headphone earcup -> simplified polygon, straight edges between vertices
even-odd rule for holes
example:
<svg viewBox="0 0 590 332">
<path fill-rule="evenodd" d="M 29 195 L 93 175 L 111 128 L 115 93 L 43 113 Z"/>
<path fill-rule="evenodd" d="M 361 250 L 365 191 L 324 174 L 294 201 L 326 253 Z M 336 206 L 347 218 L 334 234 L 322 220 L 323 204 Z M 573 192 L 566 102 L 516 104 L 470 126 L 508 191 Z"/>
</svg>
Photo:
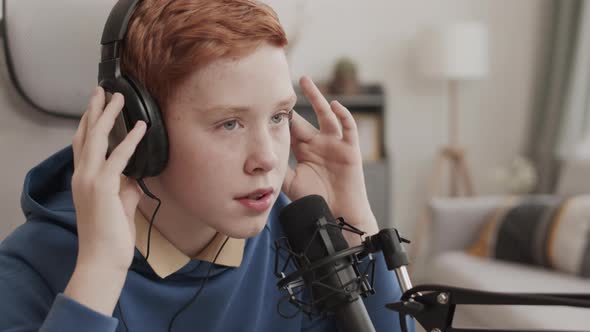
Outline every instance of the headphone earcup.
<svg viewBox="0 0 590 332">
<path fill-rule="evenodd" d="M 100 82 L 105 91 L 112 94 L 119 92 L 124 96 L 125 105 L 117 119 L 114 127 L 109 136 L 109 154 L 125 138 L 127 134 L 134 126 L 137 121 L 144 121 L 147 125 L 146 132 L 129 161 L 123 173 L 130 178 L 137 179 L 156 176 L 165 168 L 168 158 L 168 140 L 164 123 L 158 105 L 142 86 L 136 81 L 129 77 L 120 76 L 117 80 Z"/>
<path fill-rule="evenodd" d="M 152 177 L 156 176 L 162 172 L 166 166 L 169 154 L 168 138 L 166 129 L 162 114 L 158 105 L 147 90 L 138 82 L 129 76 L 124 76 L 135 92 L 134 97 L 138 102 L 131 105 L 137 105 L 142 117 L 149 119 L 147 130 L 138 148 L 135 161 L 138 178 Z"/>
</svg>

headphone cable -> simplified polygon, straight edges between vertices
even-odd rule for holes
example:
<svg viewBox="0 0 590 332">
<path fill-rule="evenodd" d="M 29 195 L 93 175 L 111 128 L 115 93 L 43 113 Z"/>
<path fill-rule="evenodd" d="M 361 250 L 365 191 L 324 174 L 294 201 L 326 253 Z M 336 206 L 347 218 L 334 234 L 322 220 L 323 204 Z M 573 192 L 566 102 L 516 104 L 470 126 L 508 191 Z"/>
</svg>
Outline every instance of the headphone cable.
<svg viewBox="0 0 590 332">
<path fill-rule="evenodd" d="M 158 203 L 150 219 L 150 225 L 148 230 L 147 247 L 145 259 L 146 263 L 149 265 L 148 259 L 150 254 L 151 232 L 155 217 L 161 205 L 161 200 L 150 191 L 147 187 L 143 179 L 138 179 L 137 182 L 144 193 L 149 197 L 157 201 Z M 120 298 L 117 302 L 117 307 L 119 311 L 121 319 L 126 331 L 129 332 L 129 330 L 122 311 L 120 303 Z"/>
<path fill-rule="evenodd" d="M 168 332 L 171 332 L 173 324 L 177 317 L 193 303 L 195 302 L 198 297 L 201 293 L 205 285 L 209 278 L 213 268 L 220 254 L 224 248 L 230 237 L 226 236 L 226 238 L 217 252 L 212 262 L 204 279 L 201 283 L 198 290 L 188 302 L 176 312 L 171 320 L 170 320 L 168 328 Z M 145 260 L 149 265 L 148 259 L 150 250 L 150 246 L 151 230 L 154 222 L 155 216 L 159 209 L 162 201 L 149 191 L 142 178 L 137 181 L 141 188 L 144 193 L 149 197 L 157 201 L 158 205 L 154 211 L 150 220 L 150 226 L 148 232 L 148 238 L 146 254 Z M 121 320 L 125 328 L 125 331 L 129 332 L 129 330 L 122 311 L 119 298 L 117 302 L 117 307 L 120 314 Z"/>
<path fill-rule="evenodd" d="M 203 290 L 204 286 L 208 280 L 215 264 L 219 256 L 229 239 L 227 235 L 226 238 L 221 246 L 218 250 L 216 254 L 212 263 L 211 264 L 205 277 L 196 293 L 193 296 L 181 309 L 177 311 L 169 323 L 168 332 L 171 332 L 173 324 L 177 317 L 193 303 L 194 303 Z"/>
<path fill-rule="evenodd" d="M 150 225 L 148 231 L 147 247 L 145 260 L 149 265 L 148 259 L 150 254 L 151 232 L 155 217 L 161 205 L 161 200 L 152 193 L 149 190 L 142 179 L 137 180 L 137 181 L 142 190 L 146 195 L 154 200 L 156 200 L 158 203 L 154 211 L 150 220 Z"/>
</svg>

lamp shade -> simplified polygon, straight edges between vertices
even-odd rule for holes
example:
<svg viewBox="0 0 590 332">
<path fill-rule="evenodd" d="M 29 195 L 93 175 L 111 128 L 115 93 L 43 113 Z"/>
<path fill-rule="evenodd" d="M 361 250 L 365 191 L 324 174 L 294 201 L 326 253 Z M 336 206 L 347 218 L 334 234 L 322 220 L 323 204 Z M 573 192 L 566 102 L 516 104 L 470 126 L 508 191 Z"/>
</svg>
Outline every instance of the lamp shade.
<svg viewBox="0 0 590 332">
<path fill-rule="evenodd" d="M 485 25 L 475 22 L 461 22 L 437 27 L 433 27 L 423 32 L 419 39 L 418 51 L 419 70 L 424 76 L 437 79 L 460 80 L 478 79 L 487 76 L 489 69 L 489 56 L 488 33 Z"/>
</svg>

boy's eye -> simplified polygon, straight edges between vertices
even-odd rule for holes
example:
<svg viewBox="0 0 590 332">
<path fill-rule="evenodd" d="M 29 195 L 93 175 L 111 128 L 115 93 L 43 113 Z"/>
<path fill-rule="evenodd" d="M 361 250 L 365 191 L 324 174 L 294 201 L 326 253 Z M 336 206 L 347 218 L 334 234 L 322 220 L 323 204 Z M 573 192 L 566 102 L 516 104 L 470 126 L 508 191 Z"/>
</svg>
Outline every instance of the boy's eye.
<svg viewBox="0 0 590 332">
<path fill-rule="evenodd" d="M 272 123 L 278 124 L 282 122 L 283 120 L 289 116 L 289 113 L 285 112 L 281 112 L 281 113 L 276 114 L 270 119 L 274 122 Z"/>
<path fill-rule="evenodd" d="M 224 123 L 223 124 L 223 128 L 227 130 L 234 130 L 237 125 L 237 120 L 231 120 Z"/>
<path fill-rule="evenodd" d="M 275 114 L 271 117 L 271 121 L 275 124 L 279 124 L 283 122 L 284 119 L 289 118 L 292 113 L 293 112 L 283 112 Z M 233 131 L 239 125 L 238 120 L 229 120 L 227 121 L 222 123 L 221 126 L 224 129 L 229 131 Z"/>
</svg>

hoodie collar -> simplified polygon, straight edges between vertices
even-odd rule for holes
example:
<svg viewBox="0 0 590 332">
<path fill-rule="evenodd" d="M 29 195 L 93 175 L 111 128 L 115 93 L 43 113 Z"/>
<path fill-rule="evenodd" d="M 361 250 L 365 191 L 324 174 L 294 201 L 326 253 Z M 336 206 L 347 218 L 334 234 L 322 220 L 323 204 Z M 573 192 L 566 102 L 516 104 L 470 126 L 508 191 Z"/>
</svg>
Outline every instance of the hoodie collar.
<svg viewBox="0 0 590 332">
<path fill-rule="evenodd" d="M 150 254 L 148 258 L 148 263 L 150 266 L 159 277 L 164 278 L 176 272 L 190 262 L 191 258 L 183 253 L 170 242 L 159 232 L 157 228 L 152 227 L 150 238 Z M 221 265 L 228 267 L 239 267 L 242 261 L 245 243 L 244 239 L 229 238 L 227 236 L 217 233 L 213 239 L 203 250 L 200 254 L 193 258 L 197 260 L 212 262 L 226 238 L 228 239 L 215 263 Z M 136 240 L 135 245 L 144 258 L 147 253 L 147 242 L 149 227 L 149 222 L 138 209 L 136 210 L 134 222 L 136 227 Z"/>
</svg>

